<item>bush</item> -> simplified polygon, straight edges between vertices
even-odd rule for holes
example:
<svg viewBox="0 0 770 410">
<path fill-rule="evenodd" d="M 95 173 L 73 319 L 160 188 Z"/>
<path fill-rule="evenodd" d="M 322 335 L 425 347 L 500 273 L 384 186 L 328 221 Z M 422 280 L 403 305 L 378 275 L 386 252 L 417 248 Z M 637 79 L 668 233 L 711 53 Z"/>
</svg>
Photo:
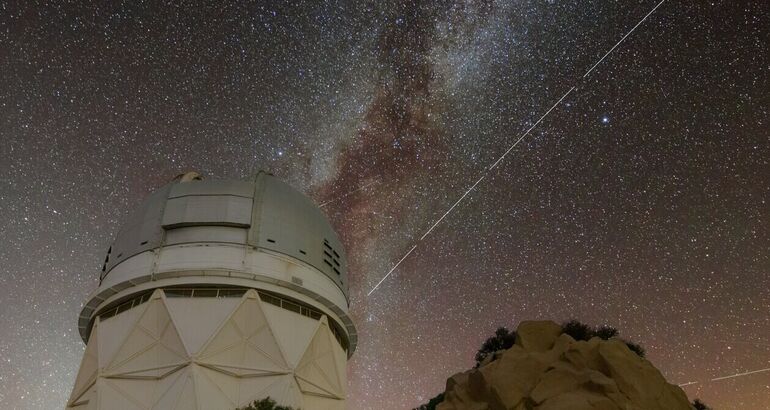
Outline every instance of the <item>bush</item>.
<svg viewBox="0 0 770 410">
<path fill-rule="evenodd" d="M 644 358 L 646 353 L 644 348 L 638 344 L 631 342 L 627 341 L 623 341 L 629 349 L 635 353 L 640 357 Z"/>
<path fill-rule="evenodd" d="M 516 336 L 515 331 L 509 331 L 506 327 L 501 327 L 496 330 L 494 335 L 486 340 L 478 351 L 475 356 L 476 363 L 475 367 L 479 367 L 482 362 L 491 354 L 500 350 L 505 350 L 511 348 L 515 342 Z"/>
<path fill-rule="evenodd" d="M 240 408 L 237 410 L 294 410 L 290 407 L 277 405 L 275 401 L 268 397 L 258 401 L 255 401 L 246 407 Z"/>
<path fill-rule="evenodd" d="M 566 334 L 570 336 L 577 341 L 587 341 L 595 336 L 595 331 L 585 324 L 576 320 L 570 320 L 562 325 L 562 333 Z"/>
<path fill-rule="evenodd" d="M 444 394 L 443 392 L 441 393 L 435 397 L 429 400 L 429 402 L 418 407 L 413 409 L 414 410 L 435 410 L 439 403 L 440 404 L 444 399 Z"/>
<path fill-rule="evenodd" d="M 612 338 L 617 336 L 619 334 L 618 330 L 612 327 L 608 326 L 605 325 L 600 327 L 595 331 L 595 335 L 603 340 L 608 340 Z"/>
<path fill-rule="evenodd" d="M 695 399 L 692 404 L 695 410 L 710 410 L 712 409 L 698 399 Z"/>
<path fill-rule="evenodd" d="M 597 328 L 593 328 L 583 323 L 576 320 L 571 320 L 562 324 L 562 333 L 567 334 L 577 341 L 587 341 L 594 337 L 598 337 L 603 340 L 607 340 L 618 337 L 619 333 L 617 329 L 609 326 L 601 326 Z M 620 339 L 625 343 L 628 348 L 642 358 L 645 356 L 645 352 L 644 348 L 637 344 L 626 340 Z"/>
</svg>

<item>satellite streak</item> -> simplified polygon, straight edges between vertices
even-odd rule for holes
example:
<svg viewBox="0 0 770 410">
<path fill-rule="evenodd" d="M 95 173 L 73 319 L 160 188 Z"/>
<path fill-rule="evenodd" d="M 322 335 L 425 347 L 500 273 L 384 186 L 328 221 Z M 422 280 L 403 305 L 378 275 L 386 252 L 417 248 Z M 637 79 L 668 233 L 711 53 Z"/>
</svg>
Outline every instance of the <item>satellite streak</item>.
<svg viewBox="0 0 770 410">
<path fill-rule="evenodd" d="M 709 381 L 717 381 L 722 380 L 739 377 L 745 376 L 758 373 L 766 372 L 770 371 L 770 368 L 767 368 L 763 369 L 751 371 L 725 376 L 714 378 Z"/>
<path fill-rule="evenodd" d="M 368 296 L 378 288 L 391 274 L 409 255 L 410 254 L 415 250 L 417 245 L 414 245 L 390 270 L 377 284 L 367 295 Z"/>
<path fill-rule="evenodd" d="M 420 239 L 420 241 L 424 239 L 447 215 L 475 188 L 487 174 L 483 174 L 474 184 L 456 201 L 454 205 L 447 210 L 443 216 L 437 220 L 429 230 L 425 232 L 425 233 Z"/>
<path fill-rule="evenodd" d="M 617 43 L 593 66 L 586 72 L 583 78 L 585 78 L 611 53 L 632 33 L 658 8 L 667 0 L 662 0 L 643 18 Z"/>
<path fill-rule="evenodd" d="M 518 143 L 522 141 L 544 118 L 550 114 L 552 110 L 558 106 L 571 92 L 575 90 L 575 85 L 570 90 L 565 93 L 557 102 L 553 104 L 549 110 L 533 125 L 518 139 L 514 142 L 502 156 L 491 166 L 490 166 L 486 172 L 493 169 L 507 156 L 510 151 L 518 145 Z"/>
<path fill-rule="evenodd" d="M 379 182 L 378 179 L 367 184 L 361 186 L 354 190 L 348 192 L 340 196 L 325 202 L 319 205 L 320 209 L 327 205 L 338 201 L 342 199 L 367 187 L 375 184 Z"/>
<path fill-rule="evenodd" d="M 572 87 L 557 101 L 527 130 L 490 166 L 484 169 L 480 178 L 421 236 L 418 243 L 427 237 L 439 223 L 445 219 L 476 187 L 486 176 L 492 170 L 533 130 L 570 94 L 577 88 L 577 85 Z M 628 37 L 651 15 L 667 0 L 662 0 L 649 12 L 629 31 L 603 56 L 583 75 L 582 79 L 588 77 L 595 68 L 603 61 Z M 416 243 L 367 294 L 368 297 L 374 292 L 417 247 Z"/>
<path fill-rule="evenodd" d="M 718 381 L 751 375 L 770 371 L 770 367 L 762 369 L 733 374 L 731 375 L 717 377 L 703 382 L 693 381 L 680 384 L 677 386 L 682 387 L 699 384 L 705 384 L 705 383 Z"/>
</svg>

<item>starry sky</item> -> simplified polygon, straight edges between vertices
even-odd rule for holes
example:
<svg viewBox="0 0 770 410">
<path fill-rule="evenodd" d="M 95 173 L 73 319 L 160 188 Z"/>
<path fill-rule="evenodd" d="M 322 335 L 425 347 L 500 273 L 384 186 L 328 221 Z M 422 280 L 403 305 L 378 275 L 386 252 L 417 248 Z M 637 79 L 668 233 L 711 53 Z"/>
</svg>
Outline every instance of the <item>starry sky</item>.
<svg viewBox="0 0 770 410">
<path fill-rule="evenodd" d="M 582 75 L 657 4 L 656 0 L 580 1 L 543 0 L 386 2 L 306 2 L 0 1 L 0 409 L 59 409 L 65 404 L 84 348 L 75 324 L 81 304 L 97 284 L 100 263 L 120 223 L 143 198 L 181 172 L 195 169 L 209 178 L 241 178 L 265 168 L 320 202 L 346 244 L 351 270 L 352 314 L 359 331 L 359 346 L 349 365 L 349 409 L 409 409 L 442 391 L 447 376 L 470 367 L 475 351 L 496 327 L 530 319 L 579 320 L 619 327 L 623 336 L 645 346 L 648 357 L 672 383 L 699 382 L 685 387 L 687 394 L 720 409 L 770 409 L 770 372 L 711 382 L 716 377 L 770 367 L 770 27 L 770 3 L 763 1 L 666 1 L 585 79 Z M 487 169 L 571 87 L 576 87 L 493 171 Z M 486 177 L 423 241 L 419 238 L 486 172 Z M 374 293 L 366 294 L 417 243 L 417 247 Z"/>
</svg>

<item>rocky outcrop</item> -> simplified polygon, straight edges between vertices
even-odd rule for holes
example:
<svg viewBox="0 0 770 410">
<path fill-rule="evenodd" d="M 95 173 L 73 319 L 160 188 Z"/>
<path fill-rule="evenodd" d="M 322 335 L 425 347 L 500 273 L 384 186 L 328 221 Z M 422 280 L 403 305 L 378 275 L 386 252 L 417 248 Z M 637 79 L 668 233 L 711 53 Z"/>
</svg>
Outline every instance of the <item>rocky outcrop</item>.
<svg viewBox="0 0 770 410">
<path fill-rule="evenodd" d="M 680 387 L 669 384 L 653 365 L 633 352 L 620 340 L 594 338 L 588 341 L 575 341 L 572 337 L 561 333 L 561 327 L 555 323 L 546 321 L 530 321 L 519 324 L 515 345 L 509 349 L 489 356 L 478 368 L 452 376 L 447 382 L 444 402 L 438 405 L 437 410 L 641 410 L 692 410 L 687 397 Z"/>
</svg>

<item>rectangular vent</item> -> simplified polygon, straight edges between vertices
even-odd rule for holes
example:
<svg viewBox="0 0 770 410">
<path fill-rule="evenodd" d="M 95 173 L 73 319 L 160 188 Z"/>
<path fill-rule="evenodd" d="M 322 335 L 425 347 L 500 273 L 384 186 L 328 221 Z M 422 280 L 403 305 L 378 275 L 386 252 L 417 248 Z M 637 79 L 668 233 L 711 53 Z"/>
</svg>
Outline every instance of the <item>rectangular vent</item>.
<svg viewBox="0 0 770 410">
<path fill-rule="evenodd" d="M 340 271 L 336 268 L 333 267 L 334 272 L 338 275 L 341 275 Z"/>
<path fill-rule="evenodd" d="M 218 289 L 195 289 L 194 288 L 192 297 L 209 297 L 207 298 L 217 297 L 218 293 Z"/>
<path fill-rule="evenodd" d="M 302 310 L 301 306 L 297 304 L 290 302 L 289 301 L 285 299 L 281 301 L 281 306 L 285 309 L 292 311 L 296 313 L 300 313 L 301 315 Z"/>
<path fill-rule="evenodd" d="M 275 240 L 271 239 L 267 239 L 267 242 L 271 243 L 275 243 Z"/>
<path fill-rule="evenodd" d="M 278 298 L 271 295 L 260 292 L 259 295 L 260 299 L 265 302 L 276 306 L 281 306 L 281 299 Z"/>
<path fill-rule="evenodd" d="M 328 265 L 328 266 L 333 268 L 332 264 L 328 261 L 329 260 L 324 259 L 324 263 Z"/>
<path fill-rule="evenodd" d="M 303 280 L 300 278 L 292 276 L 291 280 L 294 284 L 302 286 L 303 284 Z"/>
<path fill-rule="evenodd" d="M 306 255 L 306 252 L 305 251 L 300 249 L 299 252 L 304 255 Z"/>
<path fill-rule="evenodd" d="M 175 289 L 171 288 L 173 289 L 165 289 L 164 292 L 167 298 L 168 297 L 192 297 L 192 289 Z"/>
<path fill-rule="evenodd" d="M 325 251 L 323 253 L 330 259 L 332 259 L 332 255 L 329 253 Z"/>
</svg>

